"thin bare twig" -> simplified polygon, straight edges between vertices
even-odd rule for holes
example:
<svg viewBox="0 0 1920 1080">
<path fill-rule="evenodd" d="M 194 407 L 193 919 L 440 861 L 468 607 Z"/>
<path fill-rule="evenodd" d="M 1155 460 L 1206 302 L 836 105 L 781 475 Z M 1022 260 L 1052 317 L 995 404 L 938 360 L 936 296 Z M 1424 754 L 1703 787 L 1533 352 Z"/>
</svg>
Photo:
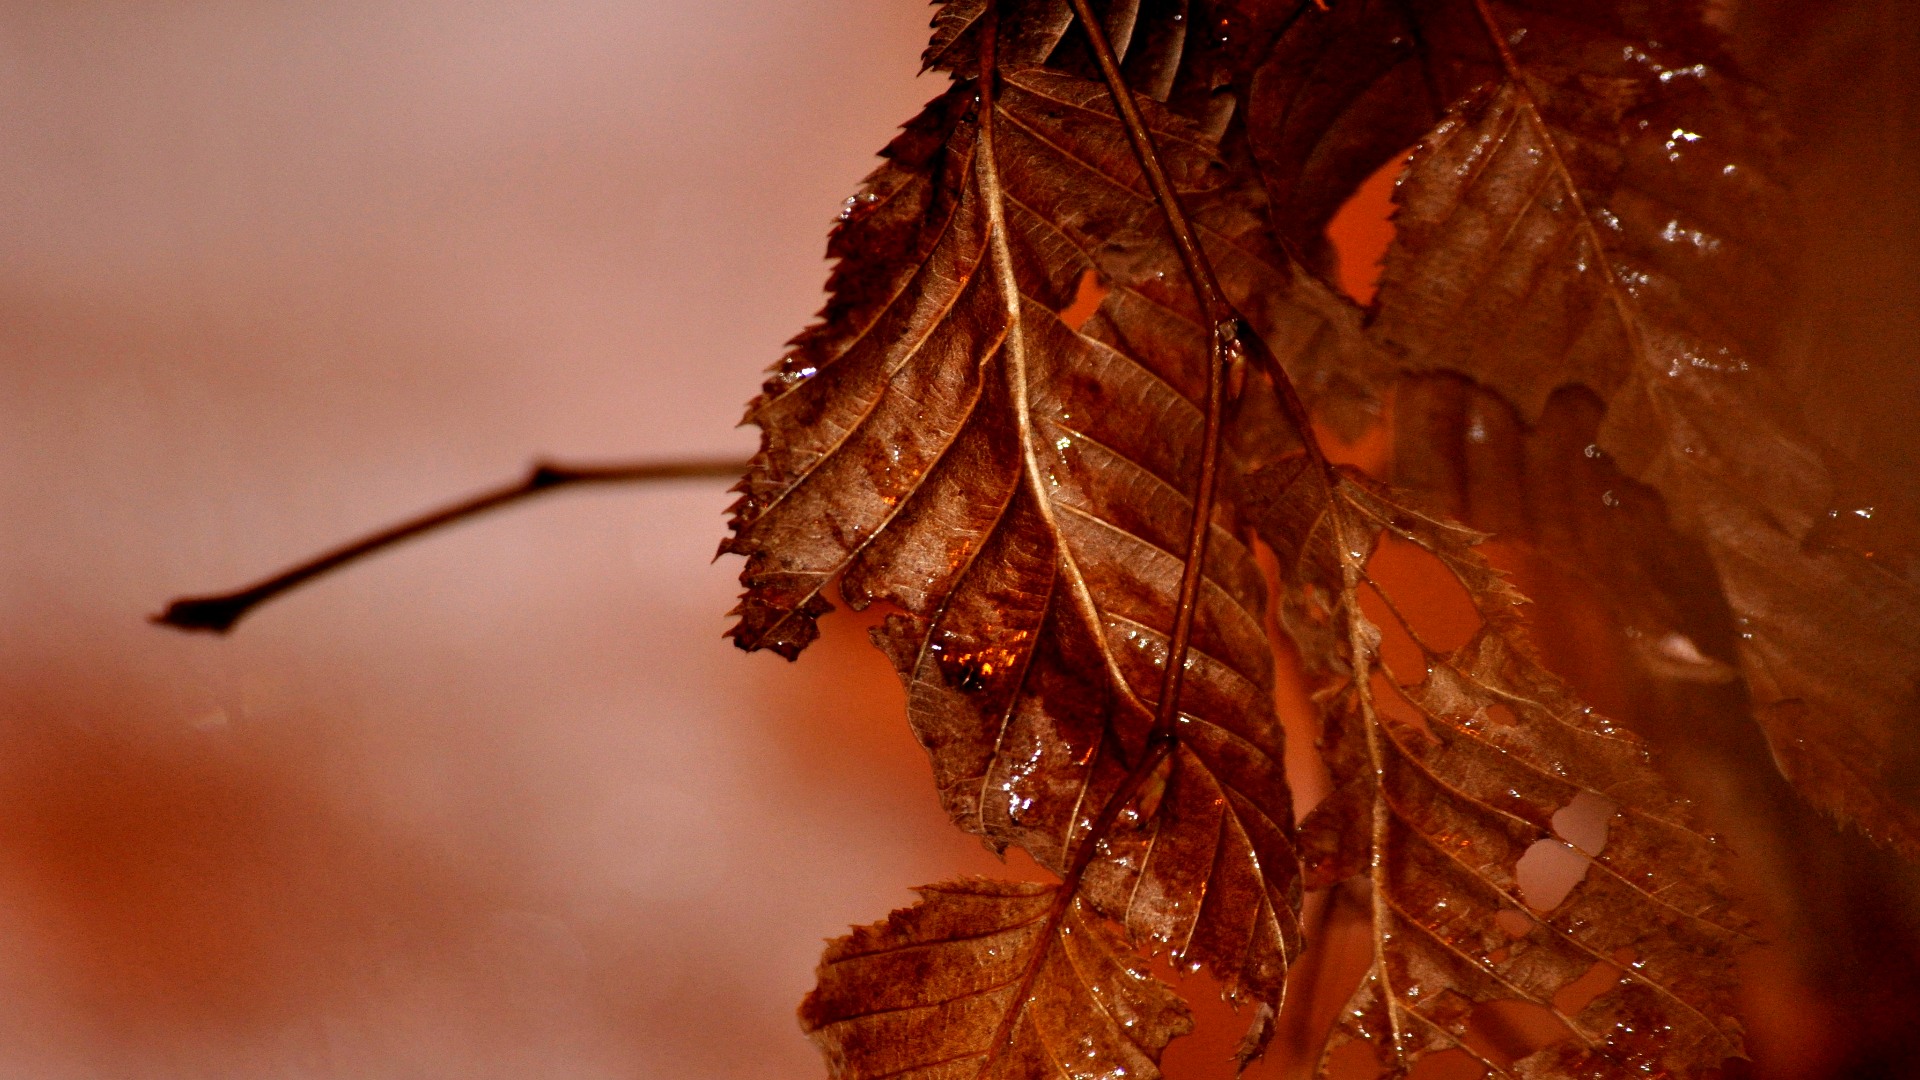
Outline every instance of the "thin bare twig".
<svg viewBox="0 0 1920 1080">
<path fill-rule="evenodd" d="M 225 634 L 256 608 L 320 576 L 406 540 L 467 519 L 563 487 L 598 484 L 738 477 L 746 466 L 736 459 L 626 464 L 568 464 L 537 461 L 524 478 L 416 517 L 326 552 L 260 582 L 229 593 L 179 598 L 171 602 L 164 612 L 149 617 L 152 622 L 182 630 Z"/>
</svg>

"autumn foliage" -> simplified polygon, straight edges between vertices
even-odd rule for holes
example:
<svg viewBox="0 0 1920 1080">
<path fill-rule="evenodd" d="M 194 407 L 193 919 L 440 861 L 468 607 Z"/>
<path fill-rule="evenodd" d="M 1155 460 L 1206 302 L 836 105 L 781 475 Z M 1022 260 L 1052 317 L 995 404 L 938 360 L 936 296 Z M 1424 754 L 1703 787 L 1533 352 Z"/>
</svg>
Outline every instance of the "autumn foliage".
<svg viewBox="0 0 1920 1080">
<path fill-rule="evenodd" d="M 1151 1076 L 1188 1014 L 1147 958 L 1209 973 L 1248 1020 L 1242 1064 L 1267 1049 L 1293 968 L 1335 902 L 1363 913 L 1366 969 L 1323 1044 L 1323 1072 L 1361 1047 L 1396 1078 L 1445 1053 L 1504 1077 L 1728 1076 L 1744 1054 L 1732 965 L 1754 930 L 1726 884 L 1729 853 L 1647 751 L 1676 729 L 1751 716 L 1780 771 L 1813 807 L 1897 850 L 1920 854 L 1912 752 L 1920 593 L 1870 504 L 1851 502 L 1850 464 L 1801 422 L 1772 370 L 1788 202 L 1768 98 L 1734 66 L 1701 5 L 1498 0 L 950 0 L 939 5 L 925 62 L 952 81 L 895 139 L 832 235 L 830 298 L 748 410 L 764 441 L 743 482 L 726 550 L 746 557 L 736 642 L 797 656 L 832 601 L 889 612 L 873 637 L 895 666 L 948 815 L 997 851 L 1017 845 L 1058 877 L 1054 884 L 971 881 L 926 887 L 920 904 L 832 944 L 801 1014 L 837 1077 Z M 1365 179 L 1409 150 L 1379 293 L 1363 308 L 1333 286 L 1327 222 Z M 1315 806 L 1295 805 L 1274 698 L 1276 654 L 1310 679 L 1332 791 Z M 1597 617 L 1623 658 L 1617 717 L 1584 701 L 1552 629 L 1576 611 Z M 1406 561 L 1467 597 L 1461 626 L 1398 602 L 1382 558 Z M 1389 477 L 1338 465 L 1329 440 L 1390 430 Z M 1508 565 L 1530 583 L 1579 579 L 1580 588 L 1527 598 L 1486 553 L 1488 535 L 1536 554 Z M 1507 1045 L 1478 1036 L 1489 1011 L 1527 1012 L 1548 1035 Z M 1571 860 L 1571 886 L 1548 896 L 1525 865 L 1552 848 Z"/>
</svg>

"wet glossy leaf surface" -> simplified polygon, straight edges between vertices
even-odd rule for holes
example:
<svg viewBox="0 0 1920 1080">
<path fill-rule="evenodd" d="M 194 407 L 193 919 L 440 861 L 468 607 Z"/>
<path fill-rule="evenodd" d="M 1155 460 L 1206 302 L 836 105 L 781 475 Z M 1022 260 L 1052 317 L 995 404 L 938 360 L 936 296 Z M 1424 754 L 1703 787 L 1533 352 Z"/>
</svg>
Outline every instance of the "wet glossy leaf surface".
<svg viewBox="0 0 1920 1080">
<path fill-rule="evenodd" d="M 1423 142 L 1400 188 L 1399 238 L 1390 252 L 1373 328 L 1412 371 L 1458 371 L 1509 399 L 1527 425 L 1539 424 L 1553 392 L 1574 385 L 1597 393 L 1606 410 L 1593 449 L 1662 497 L 1674 528 L 1704 546 L 1738 629 L 1732 654 L 1780 768 L 1809 801 L 1909 853 L 1920 852 L 1920 809 L 1912 750 L 1920 688 L 1920 595 L 1885 538 L 1866 538 L 1877 508 L 1861 497 L 1842 507 L 1845 477 L 1796 417 L 1796 404 L 1765 360 L 1785 285 L 1776 268 L 1784 208 L 1764 102 L 1705 53 L 1618 47 L 1615 38 L 1572 36 L 1534 67 L 1521 63 L 1461 103 Z M 1582 518 L 1603 519 L 1626 495 L 1604 492 L 1598 505 L 1573 508 Z M 1636 580 L 1658 570 L 1629 568 L 1620 594 L 1637 598 Z M 1643 568 L 1664 556 L 1645 550 L 1627 560 Z M 1491 498 L 1512 503 L 1526 496 L 1512 486 Z"/>
<path fill-rule="evenodd" d="M 1581 703 L 1536 661 L 1516 610 L 1525 599 L 1472 548 L 1482 536 L 1430 516 L 1357 476 L 1322 485 L 1309 462 L 1293 460 L 1264 475 L 1270 496 L 1257 511 L 1264 535 L 1273 536 L 1289 591 L 1287 622 L 1301 642 L 1337 640 L 1317 693 L 1329 711 L 1324 746 L 1336 787 L 1301 827 L 1310 885 L 1324 888 L 1355 878 L 1369 908 L 1375 958 L 1325 1050 L 1329 1057 L 1350 1041 L 1366 1040 L 1381 1048 L 1396 1077 L 1441 1051 L 1465 1052 L 1498 1076 L 1698 1075 L 1742 1054 L 1739 1026 L 1731 1017 L 1732 959 L 1745 934 L 1722 880 L 1718 846 L 1694 828 L 1687 808 L 1648 765 L 1640 741 Z M 1480 623 L 1461 646 L 1442 647 L 1371 578 L 1368 568 L 1382 539 L 1411 545 L 1465 589 Z M 1472 1041 L 1469 1028 L 1484 1009 L 1523 1002 L 1559 1022 L 1562 1037 L 1507 1053 Z M 1620 979 L 1589 1000 L 1563 1010 L 1558 996 L 1600 966 L 1620 967 Z M 1577 880 L 1552 890 L 1526 864 L 1546 854 L 1564 859 Z M 1419 670 L 1393 670 L 1380 647 L 1388 629 L 1416 648 Z M 1380 596 L 1395 626 L 1377 625 L 1361 603 L 1363 591 Z M 1298 536 L 1329 541 L 1290 544 Z"/>
<path fill-rule="evenodd" d="M 961 81 L 907 128 L 836 231 L 834 294 L 821 323 L 801 337 L 749 414 L 767 437 L 744 488 L 729 549 L 749 556 L 737 641 L 793 655 L 810 640 L 830 582 L 857 608 L 879 601 L 899 609 L 875 635 L 908 687 L 910 723 L 932 757 L 943 801 L 956 823 L 998 848 L 1013 842 L 1063 873 L 1145 749 L 1159 693 L 1202 446 L 1202 408 L 1211 333 L 1184 281 L 1103 86 L 1032 67 L 1006 69 L 995 102 L 996 158 L 981 154 L 976 87 Z M 1266 592 L 1233 488 L 1217 504 L 1179 717 L 1180 739 L 1167 768 L 1106 836 L 1085 873 L 1084 896 L 1140 943 L 1217 975 L 1234 995 L 1276 1004 L 1288 959 L 1298 947 L 1299 879 L 1264 616 Z M 1261 236 L 1258 192 L 1231 179 L 1201 132 L 1156 109 L 1148 121 L 1226 286 L 1281 349 L 1322 348 L 1321 315 L 1294 302 L 1295 275 Z M 1078 330 L 1060 320 L 1089 272 L 1107 288 L 1099 307 Z M 1330 311 L 1340 306 L 1319 286 L 1303 282 Z M 994 249 L 1004 227 L 1004 269 Z"/>
<path fill-rule="evenodd" d="M 1160 1055 L 1169 1040 L 1192 1030 L 1187 1008 L 1168 986 L 1153 978 L 1113 929 L 1086 915 L 1082 904 L 1063 910 L 1056 886 L 977 880 L 922 887 L 922 902 L 829 944 L 819 969 L 819 984 L 801 1006 L 802 1024 L 825 1054 L 835 1080 L 1059 1077 L 1090 1080 L 1123 1076 L 1157 1080 Z"/>
<path fill-rule="evenodd" d="M 1749 928 L 1723 881 L 1726 853 L 1628 730 L 1588 706 L 1530 644 L 1519 591 L 1476 550 L 1488 529 L 1531 548 L 1554 574 L 1582 576 L 1632 669 L 1621 681 L 1649 729 L 1717 729 L 1752 708 L 1783 771 L 1811 801 L 1895 844 L 1916 845 L 1911 725 L 1920 606 L 1880 509 L 1864 510 L 1766 371 L 1785 201 L 1764 97 L 1734 73 L 1703 6 L 1470 0 L 1092 4 L 1092 33 L 1067 0 L 941 3 L 925 62 L 954 81 L 896 140 L 833 234 L 830 300 L 748 410 L 764 433 L 724 549 L 747 557 L 736 642 L 794 657 L 811 641 L 830 595 L 891 610 L 875 639 L 896 666 L 949 816 L 996 849 L 1017 844 L 1062 878 L 1060 886 L 940 886 L 919 906 L 834 945 L 804 1015 L 838 1076 L 1156 1075 L 1159 1049 L 1183 1028 L 1162 986 L 1063 974 L 1073 931 L 1111 963 L 1129 948 L 1207 972 L 1257 1011 L 1244 1060 L 1259 1053 L 1300 935 L 1301 888 L 1337 889 L 1365 909 L 1372 958 L 1322 1052 L 1322 1069 L 1362 1043 L 1398 1078 L 1440 1058 L 1509 1078 L 1718 1077 L 1745 1053 L 1732 976 Z M 1365 313 L 1327 287 L 1326 222 L 1362 180 L 1412 146 L 1384 277 Z M 1332 792 L 1296 830 L 1273 703 L 1275 646 L 1291 648 L 1316 685 Z M 1366 397 L 1398 400 L 1394 490 L 1326 463 L 1300 403 L 1349 431 Z M 1472 628 L 1450 638 L 1378 584 L 1374 563 L 1412 559 L 1464 598 Z M 1225 297 L 1218 308 L 1177 248 L 1184 214 Z M 1089 1000 L 1142 996 L 1101 1015 L 1063 1059 L 1059 1035 Z M 1143 119 L 1130 133 L 1097 61 L 1106 43 Z M 1204 560 L 1185 550 L 1209 478 L 1218 475 Z M 1186 674 L 1171 727 L 1155 723 L 1170 661 Z M 1140 141 L 1150 142 L 1180 205 L 1152 196 Z M 1277 362 L 1258 364 L 1230 341 L 1239 316 Z M 1143 1009 L 1162 1019 L 1119 1039 L 1107 1022 Z M 1220 431 L 1207 418 L 1219 384 L 1229 387 Z M 1178 600 L 1188 570 L 1201 574 L 1192 606 Z M 1194 636 L 1170 658 L 1183 611 Z"/>
</svg>

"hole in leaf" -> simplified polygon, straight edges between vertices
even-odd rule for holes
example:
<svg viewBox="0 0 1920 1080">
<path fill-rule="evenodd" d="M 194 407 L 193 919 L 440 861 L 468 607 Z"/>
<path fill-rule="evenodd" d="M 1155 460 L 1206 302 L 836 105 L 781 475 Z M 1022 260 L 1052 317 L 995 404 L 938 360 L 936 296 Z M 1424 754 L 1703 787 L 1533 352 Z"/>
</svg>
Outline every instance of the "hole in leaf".
<svg viewBox="0 0 1920 1080">
<path fill-rule="evenodd" d="M 1408 154 L 1396 154 L 1360 185 L 1329 221 L 1326 234 L 1336 256 L 1335 285 L 1362 306 L 1372 302 L 1381 274 L 1381 262 L 1393 238 L 1394 230 L 1391 219 L 1394 209 L 1392 198 L 1395 181 L 1407 162 Z"/>
<path fill-rule="evenodd" d="M 1379 715 L 1417 733 L 1423 738 L 1430 739 L 1434 736 L 1426 717 L 1396 691 L 1391 682 L 1383 673 L 1376 672 L 1370 681 L 1376 710 Z"/>
<path fill-rule="evenodd" d="M 1413 630 L 1428 646 L 1445 654 L 1465 645 L 1480 628 L 1481 620 L 1465 587 L 1431 554 L 1411 542 L 1384 535 L 1367 565 L 1367 572 L 1413 625 Z M 1425 676 L 1426 656 L 1390 609 L 1370 588 L 1361 590 L 1362 608 L 1383 631 L 1382 656 L 1400 679 L 1413 684 Z"/>
<path fill-rule="evenodd" d="M 1617 808 L 1611 801 L 1594 793 L 1582 791 L 1552 816 L 1552 824 L 1555 835 L 1535 842 L 1521 857 L 1516 867 L 1516 878 L 1523 898 L 1535 911 L 1546 912 L 1558 907 L 1584 876 L 1593 857 L 1600 853 L 1607 841 L 1609 823 Z"/>
<path fill-rule="evenodd" d="M 1617 809 L 1614 803 L 1602 796 L 1592 792 L 1582 791 L 1565 807 L 1553 814 L 1552 824 L 1556 834 L 1580 851 L 1590 856 L 1598 856 L 1607 842 L 1609 823 Z"/>
<path fill-rule="evenodd" d="M 1078 282 L 1074 298 L 1067 307 L 1058 313 L 1060 320 L 1071 330 L 1078 331 L 1094 314 L 1110 291 L 1094 270 L 1090 269 L 1083 272 Z"/>
<path fill-rule="evenodd" d="M 1591 859 L 1565 842 L 1555 838 L 1544 838 L 1534 843 L 1522 856 L 1516 867 L 1516 876 L 1522 897 L 1529 906 L 1539 912 L 1548 912 L 1559 906 L 1584 876 Z"/>
<path fill-rule="evenodd" d="M 1618 985 L 1622 972 L 1620 967 L 1604 960 L 1596 963 L 1578 978 L 1564 986 L 1553 995 L 1552 1001 L 1555 1009 L 1565 1015 L 1575 1016 L 1602 995 Z"/>
<path fill-rule="evenodd" d="M 1464 1042 L 1503 1064 L 1509 1064 L 1572 1035 L 1571 1031 L 1550 1009 L 1534 1003 L 1516 1000 L 1498 1000 L 1482 1003 L 1473 1010 Z"/>
<path fill-rule="evenodd" d="M 1479 1080 L 1487 1075 L 1487 1068 L 1466 1052 L 1458 1049 L 1451 1049 L 1434 1054 L 1423 1059 L 1407 1074 L 1407 1080 Z"/>
<path fill-rule="evenodd" d="M 1495 925 L 1510 937 L 1517 940 L 1529 936 L 1537 922 L 1531 916 L 1517 909 L 1503 909 L 1494 916 Z"/>
</svg>

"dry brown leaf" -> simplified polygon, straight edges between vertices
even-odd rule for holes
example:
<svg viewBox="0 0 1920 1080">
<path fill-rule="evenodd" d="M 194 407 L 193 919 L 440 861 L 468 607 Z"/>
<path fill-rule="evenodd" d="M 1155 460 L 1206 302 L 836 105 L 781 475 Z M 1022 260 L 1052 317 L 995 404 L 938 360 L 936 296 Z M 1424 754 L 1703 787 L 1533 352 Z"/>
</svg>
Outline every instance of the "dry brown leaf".
<svg viewBox="0 0 1920 1080">
<path fill-rule="evenodd" d="M 802 1025 L 824 1052 L 835 1080 L 1005 1080 L 1054 1076 L 1157 1078 L 1165 1044 L 1193 1028 L 1187 1009 L 1172 989 L 1152 977 L 1115 930 L 1088 915 L 1080 901 L 1062 905 L 1059 886 L 974 880 L 922 887 L 922 902 L 830 943 L 819 967 L 818 984 L 801 1005 Z"/>
<path fill-rule="evenodd" d="M 1320 260 L 1325 257 L 1325 227 L 1337 209 L 1365 177 L 1418 142 L 1454 105 L 1477 87 L 1500 80 L 1501 62 L 1473 0 L 1343 0 L 1321 13 L 1307 3 L 1274 0 L 1246 5 L 1279 33 L 1271 48 L 1259 57 L 1247 91 L 1247 122 L 1254 158 L 1275 207 L 1274 229 L 1285 241 Z M 1649 42 L 1690 49 L 1702 59 L 1719 62 L 1718 42 L 1702 21 L 1703 4 L 1688 2 L 1646 4 L 1521 0 L 1488 5 L 1494 17 L 1511 30 L 1509 46 L 1522 64 L 1566 64 L 1651 48 Z"/>
<path fill-rule="evenodd" d="M 1650 767 L 1639 741 L 1584 705 L 1533 657 L 1516 609 L 1525 600 L 1472 548 L 1483 536 L 1421 512 L 1385 490 L 1354 475 L 1327 476 L 1302 457 L 1263 474 L 1268 497 L 1254 512 L 1277 551 L 1288 588 L 1287 621 L 1306 653 L 1325 656 L 1318 695 L 1327 711 L 1326 754 L 1336 788 L 1302 826 L 1302 843 L 1312 887 L 1362 880 L 1371 914 L 1375 957 L 1337 1026 L 1322 1063 L 1350 1041 L 1374 1042 L 1397 1077 L 1438 1052 L 1465 1053 L 1500 1077 L 1697 1076 L 1744 1054 L 1731 1008 L 1732 958 L 1745 933 L 1722 883 L 1718 844 L 1694 829 L 1686 806 Z M 1382 535 L 1418 547 L 1467 591 L 1482 624 L 1457 648 L 1437 645 L 1371 579 L 1367 569 Z M 1560 1038 L 1505 1054 L 1475 1038 L 1472 1027 L 1513 1002 L 1560 1023 Z M 1579 840 L 1580 880 L 1562 897 L 1543 897 L 1527 885 L 1523 863 L 1541 849 L 1575 853 Z M 1422 659 L 1420 671 L 1393 671 L 1382 656 L 1383 630 L 1361 605 L 1371 589 Z M 1566 1003 L 1562 995 L 1590 973 L 1617 967 L 1619 980 L 1589 1001 Z M 1584 810 L 1603 822 L 1597 838 L 1568 820 Z"/>
<path fill-rule="evenodd" d="M 1039 68 L 1006 69 L 995 106 L 996 160 L 978 152 L 975 89 L 961 82 L 909 127 L 836 233 L 834 293 L 822 323 L 802 337 L 749 414 L 767 436 L 743 489 L 729 550 L 749 556 L 737 641 L 794 655 L 810 639 L 830 581 L 857 608 L 879 600 L 900 609 L 876 636 L 908 684 L 910 722 L 932 757 L 943 801 L 956 822 L 997 847 L 1016 842 L 1051 869 L 1066 873 L 1100 813 L 1148 750 L 1203 441 L 1202 409 L 1209 338 L 1102 86 Z M 1086 896 L 1133 935 L 1214 972 L 1234 995 L 1274 1004 L 1297 938 L 1298 873 L 1263 618 L 1265 590 L 1232 489 L 1217 504 L 1172 761 L 1086 871 Z M 1254 193 L 1231 184 L 1204 136 L 1183 120 L 1150 110 L 1155 136 L 1228 289 L 1288 355 L 1325 345 L 1324 320 L 1294 302 L 1292 274 L 1263 243 Z M 1110 290 L 1078 333 L 1058 318 L 1089 271 Z"/>
<path fill-rule="evenodd" d="M 1854 547 L 1821 541 L 1829 516 L 1873 511 L 1836 505 L 1837 483 L 1816 441 L 1796 426 L 1792 405 L 1762 365 L 1781 288 L 1767 256 L 1781 201 L 1768 173 L 1771 135 L 1749 93 L 1708 61 L 1637 49 L 1564 46 L 1553 63 L 1526 67 L 1510 52 L 1502 80 L 1467 99 L 1425 140 L 1400 189 L 1399 236 L 1389 256 L 1373 330 L 1414 370 L 1456 370 L 1505 395 L 1533 425 L 1556 389 L 1577 384 L 1598 394 L 1608 410 L 1595 447 L 1663 496 L 1674 527 L 1704 544 L 1738 627 L 1737 660 L 1779 767 L 1811 802 L 1912 854 L 1920 851 L 1920 754 L 1913 749 L 1920 684 L 1920 590 Z M 1526 28 L 1495 21 L 1508 34 Z"/>
<path fill-rule="evenodd" d="M 1706 1075 L 1743 1051 L 1730 1008 L 1731 962 L 1743 928 L 1720 882 L 1719 855 L 1631 737 L 1584 707 L 1535 658 L 1518 625 L 1516 592 L 1471 549 L 1480 537 L 1335 470 L 1299 438 L 1289 379 L 1313 398 L 1386 367 L 1357 336 L 1358 312 L 1280 254 L 1307 245 L 1342 192 L 1456 101 L 1435 140 L 1499 103 L 1516 51 L 1569 60 L 1554 34 L 1501 36 L 1495 8 L 1474 3 L 1196 5 L 1218 36 L 1196 42 L 1182 3 L 1107 4 L 1092 35 L 1062 2 L 942 4 L 927 64 L 954 72 L 956 84 L 908 127 L 834 233 L 832 299 L 748 413 L 765 432 L 726 549 L 749 557 L 737 641 L 792 656 L 809 642 L 831 586 L 856 608 L 879 601 L 898 609 L 875 635 L 907 684 L 910 717 L 954 821 L 996 847 L 1018 843 L 1064 881 L 1020 900 L 1058 921 L 1083 902 L 1143 946 L 1220 977 L 1231 997 L 1261 1004 L 1247 1056 L 1256 1055 L 1298 938 L 1299 879 L 1280 749 L 1254 532 L 1281 557 L 1285 625 L 1321 680 L 1336 789 L 1305 830 L 1314 884 L 1366 880 L 1377 948 L 1370 973 L 1328 1048 L 1371 1039 L 1401 1075 L 1438 1052 L 1464 1053 L 1504 1076 Z M 1533 418 L 1557 386 L 1602 381 L 1609 341 L 1527 365 L 1545 339 L 1508 296 L 1509 320 L 1420 302 L 1468 282 L 1426 265 L 1395 278 L 1372 331 L 1410 369 L 1461 367 L 1435 353 L 1443 328 L 1543 382 Z M 1380 535 L 1420 548 L 1467 590 L 1483 624 L 1468 642 L 1422 648 L 1422 669 L 1396 683 L 1359 595 Z M 1182 208 L 1157 203 L 1093 60 L 1109 38 L 1137 91 L 1144 125 L 1227 295 L 1280 363 L 1252 376 L 1230 340 L 1238 324 L 1181 265 L 1169 224 Z M 1223 339 L 1233 394 L 1177 725 L 1155 725 L 1207 436 L 1208 371 Z M 1606 35 L 1693 26 L 1691 9 L 1616 16 L 1545 3 L 1509 8 L 1593 51 Z M 1598 807 L 1605 840 L 1586 839 L 1582 877 L 1563 899 L 1532 895 L 1521 864 L 1579 830 L 1560 819 Z M 977 1017 L 930 1039 L 970 1074 L 996 1070 L 1034 995 L 1002 1001 L 984 1043 Z M 808 1025 L 899 997 L 887 965 L 827 968 Z M 1575 83 L 1565 124 L 1617 127 L 1629 104 L 1622 83 L 1557 71 Z M 1547 1019 L 1561 1039 L 1487 1041 L 1486 1016 L 1518 1008 Z M 923 940 L 908 928 L 959 910 L 945 894 L 863 940 Z M 849 1034 L 829 1058 L 855 1076 L 892 1036 Z M 1062 319 L 1092 280 L 1101 300 L 1083 324 Z M 1002 932 L 977 902 L 952 927 Z M 1041 1040 L 1019 1046 L 1007 1068 L 1040 1068 Z M 1026 946 L 1038 973 L 1053 949 L 1051 929 Z M 1415 87 L 1425 105 L 1380 127 Z M 1297 73 L 1284 65 L 1308 54 L 1324 66 Z"/>
</svg>

